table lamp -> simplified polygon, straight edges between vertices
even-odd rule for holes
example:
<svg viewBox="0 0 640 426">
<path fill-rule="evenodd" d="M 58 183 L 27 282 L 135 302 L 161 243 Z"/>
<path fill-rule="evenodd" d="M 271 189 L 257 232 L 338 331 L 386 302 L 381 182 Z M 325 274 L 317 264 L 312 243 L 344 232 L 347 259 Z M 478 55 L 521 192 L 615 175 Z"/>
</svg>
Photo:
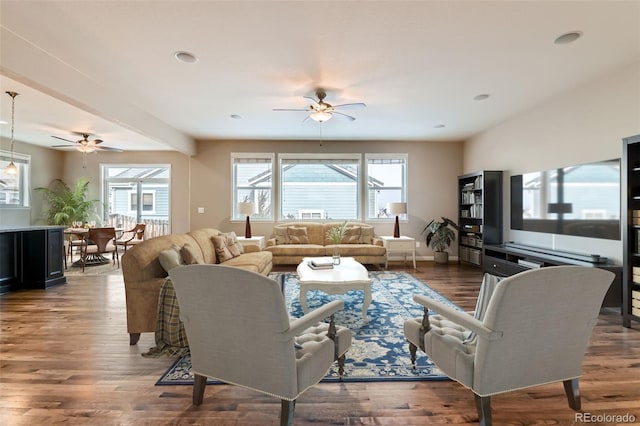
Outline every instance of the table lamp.
<svg viewBox="0 0 640 426">
<path fill-rule="evenodd" d="M 395 221 L 394 234 L 394 238 L 400 238 L 399 219 L 399 214 L 407 214 L 407 203 L 403 202 L 393 202 L 387 204 L 387 211 L 391 214 L 396 215 Z"/>
<path fill-rule="evenodd" d="M 257 204 L 254 202 L 238 202 L 238 213 L 246 215 L 245 238 L 251 238 L 250 216 L 258 212 Z"/>
</svg>

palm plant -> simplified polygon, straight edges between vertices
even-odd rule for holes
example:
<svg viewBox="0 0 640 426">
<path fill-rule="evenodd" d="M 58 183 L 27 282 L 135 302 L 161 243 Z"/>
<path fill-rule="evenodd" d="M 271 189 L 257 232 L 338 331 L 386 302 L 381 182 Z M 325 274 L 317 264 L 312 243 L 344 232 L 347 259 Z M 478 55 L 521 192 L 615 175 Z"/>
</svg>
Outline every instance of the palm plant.
<svg viewBox="0 0 640 426">
<path fill-rule="evenodd" d="M 422 232 L 426 238 L 426 244 L 431 247 L 434 252 L 445 252 L 447 247 L 450 246 L 453 241 L 455 241 L 456 235 L 454 231 L 458 231 L 458 225 L 450 219 L 443 217 L 439 220 L 433 220 L 426 225 Z"/>
<path fill-rule="evenodd" d="M 89 181 L 82 176 L 71 189 L 62 179 L 54 179 L 48 187 L 39 187 L 34 189 L 41 192 L 48 206 L 47 214 L 47 223 L 54 225 L 65 225 L 69 226 L 75 221 L 86 223 L 91 215 L 95 212 L 99 200 L 87 200 L 88 187 Z"/>
</svg>

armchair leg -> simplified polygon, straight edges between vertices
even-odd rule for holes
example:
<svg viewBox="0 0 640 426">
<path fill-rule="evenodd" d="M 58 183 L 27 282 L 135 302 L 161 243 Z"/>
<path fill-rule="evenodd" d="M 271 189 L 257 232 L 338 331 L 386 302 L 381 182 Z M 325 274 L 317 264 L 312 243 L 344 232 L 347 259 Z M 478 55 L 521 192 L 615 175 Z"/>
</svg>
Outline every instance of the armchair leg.
<svg viewBox="0 0 640 426">
<path fill-rule="evenodd" d="M 135 345 L 139 341 L 141 333 L 130 333 L 130 345 Z"/>
<path fill-rule="evenodd" d="M 206 386 L 207 377 L 194 373 L 193 401 L 193 405 L 201 405 L 203 401 L 203 397 Z"/>
<path fill-rule="evenodd" d="M 411 363 L 414 370 L 416 368 L 417 348 L 418 347 L 411 342 L 409 342 L 409 346 Z"/>
<path fill-rule="evenodd" d="M 290 401 L 282 399 L 281 401 L 281 405 L 280 426 L 293 426 L 293 422 L 295 406 L 296 400 Z"/>
<path fill-rule="evenodd" d="M 475 401 L 479 419 L 480 426 L 491 426 L 492 424 L 491 410 L 490 401 L 490 396 L 485 397 L 481 397 L 476 394 L 474 394 Z"/>
<path fill-rule="evenodd" d="M 569 407 L 578 412 L 581 408 L 581 399 L 579 389 L 579 379 L 575 379 L 563 381 L 564 387 L 568 402 Z"/>
</svg>

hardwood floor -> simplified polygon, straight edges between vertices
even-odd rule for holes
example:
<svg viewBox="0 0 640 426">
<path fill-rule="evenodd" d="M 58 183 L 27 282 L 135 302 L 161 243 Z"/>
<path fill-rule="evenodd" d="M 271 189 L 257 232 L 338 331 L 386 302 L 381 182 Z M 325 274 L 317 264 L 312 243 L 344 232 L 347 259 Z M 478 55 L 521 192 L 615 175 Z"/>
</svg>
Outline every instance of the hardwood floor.
<svg viewBox="0 0 640 426">
<path fill-rule="evenodd" d="M 208 386 L 202 407 L 191 406 L 191 386 L 154 386 L 155 382 L 174 360 L 142 358 L 139 354 L 155 344 L 152 332 L 143 334 L 137 346 L 129 346 L 126 324 L 123 278 L 117 275 L 68 276 L 68 284 L 44 290 L 23 291 L 0 296 L 0 423 L 4 425 L 95 424 L 108 425 L 151 424 L 263 425 L 278 424 L 280 404 L 277 399 L 235 386 L 226 385 Z M 478 424 L 473 394 L 456 382 L 434 382 L 319 384 L 302 395 L 296 405 L 295 425 L 369 425 Z M 633 414 L 640 423 L 640 325 L 634 324 L 632 329 L 623 328 L 619 313 L 608 310 L 602 312 L 585 359 L 581 387 L 583 411 L 593 416 Z M 568 407 L 561 384 L 553 384 L 493 397 L 493 418 L 496 425 L 575 424 L 575 413 Z M 429 262 L 421 262 L 416 270 L 407 270 L 465 309 L 473 309 L 481 277 L 479 270 L 454 264 L 437 266 Z M 246 348 L 258 354 L 260 348 Z M 591 422 L 591 424 L 612 424 L 612 422 Z M 389 269 L 402 269 L 398 263 Z"/>
</svg>

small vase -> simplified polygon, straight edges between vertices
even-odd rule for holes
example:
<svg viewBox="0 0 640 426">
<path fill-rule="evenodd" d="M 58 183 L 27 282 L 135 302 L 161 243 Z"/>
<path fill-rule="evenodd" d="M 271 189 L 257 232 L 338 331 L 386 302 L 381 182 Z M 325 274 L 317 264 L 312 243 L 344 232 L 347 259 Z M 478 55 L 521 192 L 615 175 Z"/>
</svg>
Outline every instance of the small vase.
<svg viewBox="0 0 640 426">
<path fill-rule="evenodd" d="M 337 246 L 333 248 L 333 255 L 332 253 L 333 263 L 335 265 L 339 265 L 340 263 L 340 255 L 339 246 L 338 248 Z"/>
</svg>

